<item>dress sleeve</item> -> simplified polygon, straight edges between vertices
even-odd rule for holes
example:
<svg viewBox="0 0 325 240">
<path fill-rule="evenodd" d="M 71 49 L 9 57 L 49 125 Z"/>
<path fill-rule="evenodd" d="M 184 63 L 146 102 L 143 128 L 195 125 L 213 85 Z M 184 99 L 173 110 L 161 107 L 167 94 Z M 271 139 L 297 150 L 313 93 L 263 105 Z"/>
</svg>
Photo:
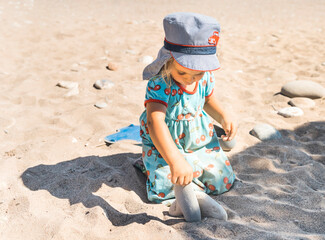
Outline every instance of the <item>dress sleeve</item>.
<svg viewBox="0 0 325 240">
<path fill-rule="evenodd" d="M 209 72 L 207 75 L 207 77 L 206 82 L 207 80 L 205 91 L 205 97 L 207 98 L 211 96 L 214 90 L 215 82 L 214 76 L 212 72 Z"/>
<path fill-rule="evenodd" d="M 146 93 L 144 105 L 147 106 L 145 105 L 149 102 L 155 102 L 160 103 L 168 107 L 168 101 L 171 90 L 162 77 L 158 77 L 156 76 L 148 81 L 147 87 L 146 89 Z"/>
</svg>

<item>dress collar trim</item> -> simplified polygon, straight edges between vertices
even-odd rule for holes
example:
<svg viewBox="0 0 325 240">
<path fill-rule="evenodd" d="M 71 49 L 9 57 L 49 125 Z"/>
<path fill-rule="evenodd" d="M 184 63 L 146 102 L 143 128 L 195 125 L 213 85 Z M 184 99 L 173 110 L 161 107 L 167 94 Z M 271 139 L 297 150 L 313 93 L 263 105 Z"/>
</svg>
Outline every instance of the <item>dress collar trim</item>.
<svg viewBox="0 0 325 240">
<path fill-rule="evenodd" d="M 181 84 L 174 80 L 174 81 L 179 88 L 184 92 L 189 93 L 187 94 L 192 94 L 196 93 L 198 87 L 199 81 L 197 81 L 194 89 L 192 90 L 194 91 L 189 91 L 184 88 Z"/>
</svg>

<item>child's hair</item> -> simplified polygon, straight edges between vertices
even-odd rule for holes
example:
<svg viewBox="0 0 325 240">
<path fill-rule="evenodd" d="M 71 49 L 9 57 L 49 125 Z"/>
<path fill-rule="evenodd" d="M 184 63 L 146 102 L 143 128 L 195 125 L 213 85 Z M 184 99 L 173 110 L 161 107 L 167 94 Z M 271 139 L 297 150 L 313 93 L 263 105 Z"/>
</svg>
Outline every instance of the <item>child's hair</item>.
<svg viewBox="0 0 325 240">
<path fill-rule="evenodd" d="M 170 69 L 172 64 L 174 61 L 173 57 L 172 59 L 171 57 L 164 65 L 161 69 L 159 73 L 157 74 L 159 75 L 164 79 L 167 85 L 171 86 L 172 84 L 172 78 Z"/>
</svg>

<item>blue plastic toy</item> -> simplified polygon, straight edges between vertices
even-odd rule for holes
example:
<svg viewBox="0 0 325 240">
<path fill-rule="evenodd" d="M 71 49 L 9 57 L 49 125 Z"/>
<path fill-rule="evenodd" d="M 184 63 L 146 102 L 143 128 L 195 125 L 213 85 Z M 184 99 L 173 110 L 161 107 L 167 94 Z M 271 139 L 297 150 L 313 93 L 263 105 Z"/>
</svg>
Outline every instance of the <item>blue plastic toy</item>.
<svg viewBox="0 0 325 240">
<path fill-rule="evenodd" d="M 127 127 L 126 127 L 119 129 L 117 133 L 109 135 L 104 138 L 105 142 L 110 143 L 114 143 L 123 140 L 134 140 L 141 144 L 142 140 L 140 136 L 140 127 L 141 126 L 132 124 Z"/>
</svg>

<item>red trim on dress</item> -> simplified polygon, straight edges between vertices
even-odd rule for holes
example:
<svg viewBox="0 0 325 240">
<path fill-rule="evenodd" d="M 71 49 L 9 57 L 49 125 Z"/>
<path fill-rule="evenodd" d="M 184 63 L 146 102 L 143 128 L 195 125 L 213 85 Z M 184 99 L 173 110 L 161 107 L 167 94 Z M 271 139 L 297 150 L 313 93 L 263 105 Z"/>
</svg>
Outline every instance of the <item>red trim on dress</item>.
<svg viewBox="0 0 325 240">
<path fill-rule="evenodd" d="M 205 98 L 208 98 L 213 94 L 214 90 L 213 88 L 211 92 L 208 96 L 205 96 Z"/>
<path fill-rule="evenodd" d="M 182 85 L 173 79 L 177 86 L 183 90 L 181 91 L 183 91 L 189 94 L 193 94 L 196 93 L 198 85 L 199 80 L 198 82 L 197 80 L 195 87 L 193 91 L 189 91 L 185 89 Z"/>
<path fill-rule="evenodd" d="M 164 40 L 170 44 L 179 46 L 194 47 L 212 47 L 217 46 L 217 44 L 203 45 L 188 45 L 178 44 L 170 42 L 164 38 Z"/>
<path fill-rule="evenodd" d="M 220 67 L 216 69 L 210 70 L 196 70 L 188 68 L 182 65 L 176 60 L 172 54 L 171 50 L 170 53 L 173 59 L 181 66 L 186 69 L 193 71 L 198 71 L 202 72 L 211 71 L 215 71 L 219 69 L 220 69 Z"/>
<path fill-rule="evenodd" d="M 144 104 L 146 108 L 146 104 L 151 102 L 155 102 L 160 103 L 166 106 L 167 108 L 168 106 L 169 105 L 165 102 L 161 100 L 155 99 L 149 99 L 145 101 Z"/>
</svg>

